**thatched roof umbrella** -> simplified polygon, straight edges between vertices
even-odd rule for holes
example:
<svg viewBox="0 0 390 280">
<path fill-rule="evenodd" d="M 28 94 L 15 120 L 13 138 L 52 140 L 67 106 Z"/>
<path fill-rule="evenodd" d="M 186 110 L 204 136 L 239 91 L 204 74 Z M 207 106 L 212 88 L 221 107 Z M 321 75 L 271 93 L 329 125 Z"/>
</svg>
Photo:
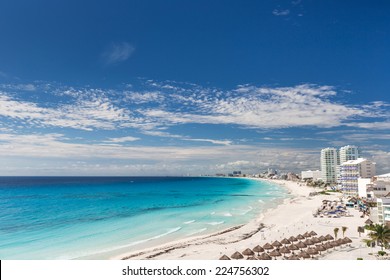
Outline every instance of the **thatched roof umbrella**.
<svg viewBox="0 0 390 280">
<path fill-rule="evenodd" d="M 370 219 L 367 219 L 365 222 L 366 225 L 372 225 L 373 223 L 374 222 Z"/>
<path fill-rule="evenodd" d="M 272 260 L 272 257 L 270 256 L 266 253 L 262 253 L 258 258 L 260 260 Z"/>
<path fill-rule="evenodd" d="M 290 260 L 300 260 L 300 258 L 296 255 L 292 255 L 286 259 Z"/>
<path fill-rule="evenodd" d="M 320 238 L 314 237 L 309 240 L 315 244 L 315 243 L 319 243 L 322 241 L 318 239 Z"/>
<path fill-rule="evenodd" d="M 306 238 L 303 236 L 304 235 L 299 234 L 295 237 L 299 240 L 302 240 Z"/>
<path fill-rule="evenodd" d="M 317 233 L 313 231 L 312 230 L 309 234 L 312 236 L 318 235 L 317 234 Z"/>
<path fill-rule="evenodd" d="M 255 253 L 250 249 L 249 248 L 245 249 L 242 253 L 242 255 L 247 256 L 253 256 Z"/>
<path fill-rule="evenodd" d="M 283 247 L 279 249 L 279 252 L 285 255 L 286 254 L 291 253 L 291 252 L 287 247 L 283 246 Z"/>
<path fill-rule="evenodd" d="M 270 243 L 266 243 L 263 247 L 264 249 L 268 251 L 274 249 L 274 248 Z"/>
<path fill-rule="evenodd" d="M 277 241 L 274 241 L 272 244 L 272 246 L 276 247 L 280 247 L 283 246 L 281 242 Z"/>
<path fill-rule="evenodd" d="M 292 236 L 288 239 L 290 242 L 297 242 L 298 240 L 296 237 Z"/>
<path fill-rule="evenodd" d="M 288 239 L 284 238 L 285 239 L 281 240 L 281 243 L 285 245 L 291 244 L 291 243 Z"/>
<path fill-rule="evenodd" d="M 313 245 L 315 244 L 309 239 L 305 239 L 307 240 L 303 241 L 304 244 L 308 246 Z"/>
<path fill-rule="evenodd" d="M 329 234 L 328 234 L 324 237 L 328 240 L 334 240 L 334 237 Z"/>
<path fill-rule="evenodd" d="M 340 246 L 339 245 L 337 241 L 336 241 L 331 241 L 330 244 L 334 247 Z"/>
<path fill-rule="evenodd" d="M 305 251 L 310 255 L 315 255 L 319 253 L 318 250 L 317 250 L 314 248 L 309 248 Z"/>
<path fill-rule="evenodd" d="M 292 244 L 287 247 L 289 250 L 295 251 L 293 250 L 299 250 L 298 246 L 296 244 Z"/>
<path fill-rule="evenodd" d="M 310 233 L 307 232 L 302 235 L 306 238 L 310 238 L 311 237 Z"/>
<path fill-rule="evenodd" d="M 316 245 L 316 248 L 315 249 L 320 252 L 319 253 L 321 256 L 321 251 L 326 251 L 326 248 L 322 245 Z"/>
<path fill-rule="evenodd" d="M 352 243 L 353 242 L 350 238 L 346 237 L 343 239 L 345 243 Z"/>
<path fill-rule="evenodd" d="M 310 255 L 305 251 L 303 251 L 299 253 L 298 256 L 298 257 L 306 259 L 304 258 L 310 258 Z"/>
<path fill-rule="evenodd" d="M 338 243 L 337 244 L 341 246 L 342 245 L 346 244 L 343 239 L 339 239 L 336 241 L 334 241 Z"/>
<path fill-rule="evenodd" d="M 264 248 L 259 245 L 257 245 L 257 246 L 253 248 L 253 251 L 258 253 L 259 256 L 259 252 L 260 253 L 265 251 Z"/>
<path fill-rule="evenodd" d="M 220 260 L 231 260 L 228 256 L 224 255 L 223 256 L 218 259 Z"/>
<path fill-rule="evenodd" d="M 324 243 L 323 246 L 327 249 L 332 249 L 334 246 L 330 243 L 332 242 L 326 242 L 328 243 Z"/>
<path fill-rule="evenodd" d="M 248 260 L 258 260 L 256 257 L 252 256 L 251 256 L 246 259 Z"/>
<path fill-rule="evenodd" d="M 237 251 L 235 253 L 231 255 L 231 258 L 234 259 L 243 259 L 244 258 L 242 254 Z"/>
<path fill-rule="evenodd" d="M 308 246 L 306 244 L 301 241 L 299 241 L 296 245 L 298 248 L 303 249 L 301 248 L 305 248 Z"/>
<path fill-rule="evenodd" d="M 275 250 L 272 251 L 268 254 L 272 257 L 275 257 L 275 260 L 277 256 L 282 256 L 280 252 L 279 251 L 275 249 Z"/>
<path fill-rule="evenodd" d="M 323 242 L 327 241 L 326 237 L 322 236 L 318 237 L 318 239 L 322 242 Z"/>
</svg>

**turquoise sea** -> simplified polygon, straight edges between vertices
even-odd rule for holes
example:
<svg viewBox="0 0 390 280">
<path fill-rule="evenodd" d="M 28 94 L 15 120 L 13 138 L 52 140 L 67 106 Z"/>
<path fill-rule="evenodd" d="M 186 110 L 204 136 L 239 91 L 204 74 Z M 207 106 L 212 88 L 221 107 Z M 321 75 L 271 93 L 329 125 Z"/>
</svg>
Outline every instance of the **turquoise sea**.
<svg viewBox="0 0 390 280">
<path fill-rule="evenodd" d="M 0 259 L 106 259 L 130 251 L 146 248 L 181 239 L 215 232 L 248 222 L 252 218 L 268 208 L 273 207 L 288 196 L 287 191 L 280 187 L 270 183 L 240 178 L 184 177 L 0 177 Z"/>
</svg>

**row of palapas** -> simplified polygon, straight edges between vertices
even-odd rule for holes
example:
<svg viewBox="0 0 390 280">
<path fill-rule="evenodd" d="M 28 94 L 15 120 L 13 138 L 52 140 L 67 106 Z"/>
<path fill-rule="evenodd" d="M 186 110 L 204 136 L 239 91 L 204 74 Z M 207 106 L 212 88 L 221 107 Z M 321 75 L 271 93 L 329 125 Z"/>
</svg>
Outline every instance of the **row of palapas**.
<svg viewBox="0 0 390 280">
<path fill-rule="evenodd" d="M 272 260 L 272 258 L 277 259 L 277 257 L 283 257 L 280 259 L 292 260 L 296 260 L 314 258 L 314 256 L 323 252 L 345 244 L 352 243 L 352 240 L 347 237 L 340 239 L 334 240 L 334 237 L 330 235 L 316 237 L 317 233 L 311 231 L 302 235 L 300 234 L 295 237 L 293 236 L 287 239 L 285 238 L 280 241 L 275 241 L 271 243 L 267 243 L 262 246 L 258 245 L 252 249 L 248 248 L 241 253 L 237 251 L 230 256 L 224 255 L 219 260 L 241 259 L 256 260 Z"/>
</svg>

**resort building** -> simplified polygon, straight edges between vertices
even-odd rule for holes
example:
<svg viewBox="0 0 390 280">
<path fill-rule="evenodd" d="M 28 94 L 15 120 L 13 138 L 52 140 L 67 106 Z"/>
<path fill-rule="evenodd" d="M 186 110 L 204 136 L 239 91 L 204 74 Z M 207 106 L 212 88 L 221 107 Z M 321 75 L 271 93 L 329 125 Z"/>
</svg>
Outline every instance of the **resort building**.
<svg viewBox="0 0 390 280">
<path fill-rule="evenodd" d="M 350 160 L 357 160 L 360 156 L 359 150 L 357 146 L 351 145 L 346 145 L 348 146 L 341 147 L 339 151 L 340 159 L 340 164 Z"/>
<path fill-rule="evenodd" d="M 388 197 L 378 198 L 377 200 L 378 218 L 378 222 L 382 224 L 386 224 L 390 226 L 390 194 Z"/>
<path fill-rule="evenodd" d="M 311 180 L 316 181 L 322 178 L 322 172 L 319 170 L 311 171 L 313 170 L 309 170 L 307 171 L 302 171 L 301 174 L 301 178 L 302 180 L 313 179 Z"/>
<path fill-rule="evenodd" d="M 321 168 L 322 176 L 321 174 L 322 180 L 326 183 L 335 184 L 337 181 L 337 179 L 339 171 L 339 154 L 336 148 L 326 148 L 321 150 Z"/>
<path fill-rule="evenodd" d="M 341 187 L 343 192 L 345 196 L 354 196 L 358 195 L 358 178 L 370 178 L 375 176 L 376 170 L 376 164 L 369 160 L 363 158 L 359 158 L 356 160 L 350 160 L 343 163 L 340 167 L 340 175 Z"/>
</svg>

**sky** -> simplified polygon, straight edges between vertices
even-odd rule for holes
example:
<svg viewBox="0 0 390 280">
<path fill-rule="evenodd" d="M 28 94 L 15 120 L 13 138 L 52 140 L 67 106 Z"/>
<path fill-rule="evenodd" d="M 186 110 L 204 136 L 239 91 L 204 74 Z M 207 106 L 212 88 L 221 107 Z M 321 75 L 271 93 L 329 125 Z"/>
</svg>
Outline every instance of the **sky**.
<svg viewBox="0 0 390 280">
<path fill-rule="evenodd" d="M 124 175 L 133 176 L 156 175 L 192 175 L 224 173 L 240 170 L 247 173 L 258 173 L 272 167 L 286 172 L 320 168 L 320 149 L 327 147 L 339 147 L 350 144 L 359 146 L 363 156 L 376 162 L 378 173 L 390 173 L 390 22 L 388 1 L 277 0 L 225 0 L 110 1 L 2 0 L 0 8 L 0 175 Z"/>
</svg>

